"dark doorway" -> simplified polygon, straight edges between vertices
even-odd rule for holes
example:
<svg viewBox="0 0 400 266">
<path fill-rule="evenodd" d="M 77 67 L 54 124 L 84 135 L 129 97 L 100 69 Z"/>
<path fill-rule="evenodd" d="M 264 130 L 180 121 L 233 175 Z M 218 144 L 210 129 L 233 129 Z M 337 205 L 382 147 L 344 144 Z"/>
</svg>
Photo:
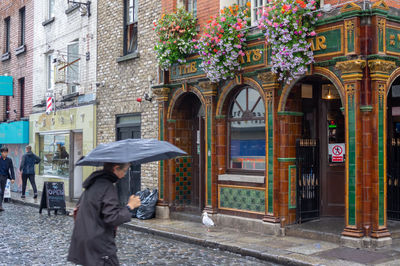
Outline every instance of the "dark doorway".
<svg viewBox="0 0 400 266">
<path fill-rule="evenodd" d="M 205 111 L 198 97 L 193 93 L 187 93 L 180 98 L 177 102 L 173 117 L 176 122 L 176 145 L 188 153 L 188 155 L 176 159 L 175 187 L 175 196 L 173 209 L 177 211 L 200 213 L 203 209 L 205 205 L 205 142 Z"/>
<path fill-rule="evenodd" d="M 125 177 L 117 182 L 117 187 L 119 198 L 120 203 L 123 207 L 128 203 L 129 196 L 141 190 L 141 165 L 131 165 Z M 117 140 L 122 140 L 131 138 L 135 139 L 137 138 L 141 138 L 141 118 L 140 114 L 131 114 L 129 115 L 117 116 L 117 126 L 116 124 L 117 132 Z"/>
<path fill-rule="evenodd" d="M 387 215 L 388 219 L 396 220 L 400 220 L 400 145 L 400 80 L 397 79 L 389 92 L 387 100 Z"/>
<path fill-rule="evenodd" d="M 300 148 L 296 149 L 308 158 L 307 165 L 300 171 L 305 171 L 301 177 L 299 172 L 297 181 L 298 189 L 305 189 L 309 192 L 298 195 L 297 208 L 313 213 L 307 216 L 308 220 L 322 216 L 344 216 L 345 210 L 345 162 L 346 158 L 345 151 L 345 119 L 341 109 L 342 105 L 339 93 L 333 84 L 327 79 L 315 76 L 311 76 L 303 80 L 301 86 L 297 89 L 301 90 L 301 105 L 303 114 L 302 133 L 302 138 L 297 142 L 305 144 Z M 303 204 L 307 202 L 306 207 L 299 205 L 304 194 Z M 302 217 L 297 214 L 297 221 Z M 315 161 L 309 161 L 311 157 Z M 298 186 L 303 184 L 303 188 Z M 313 170 L 312 174 L 308 173 Z"/>
</svg>

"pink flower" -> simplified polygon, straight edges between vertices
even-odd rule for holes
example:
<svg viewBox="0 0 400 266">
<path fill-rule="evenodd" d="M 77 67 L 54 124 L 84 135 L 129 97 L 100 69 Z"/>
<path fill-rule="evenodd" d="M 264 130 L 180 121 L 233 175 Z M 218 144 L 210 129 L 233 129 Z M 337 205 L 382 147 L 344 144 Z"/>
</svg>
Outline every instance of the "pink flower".
<svg viewBox="0 0 400 266">
<path fill-rule="evenodd" d="M 243 51 L 241 49 L 238 53 L 240 56 L 244 56 L 245 55 Z"/>
<path fill-rule="evenodd" d="M 238 26 L 237 25 L 236 30 L 240 30 L 241 28 L 242 27 Z"/>
<path fill-rule="evenodd" d="M 279 24 L 275 22 L 274 21 L 273 25 L 276 29 L 277 28 Z"/>
<path fill-rule="evenodd" d="M 226 20 L 226 18 L 225 17 L 221 17 L 220 21 L 221 20 L 223 22 L 227 21 Z"/>
<path fill-rule="evenodd" d="M 313 30 L 310 34 L 310 36 L 315 36 L 316 34 L 315 30 L 314 32 Z"/>
<path fill-rule="evenodd" d="M 318 13 L 317 16 L 320 17 L 322 16 L 322 13 Z"/>
</svg>

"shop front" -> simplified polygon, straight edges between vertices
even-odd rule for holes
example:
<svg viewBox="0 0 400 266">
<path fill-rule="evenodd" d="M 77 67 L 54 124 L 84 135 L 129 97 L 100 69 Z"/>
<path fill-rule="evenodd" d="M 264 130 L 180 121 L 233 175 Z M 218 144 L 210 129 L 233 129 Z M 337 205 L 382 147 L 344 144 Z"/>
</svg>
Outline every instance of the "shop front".
<svg viewBox="0 0 400 266">
<path fill-rule="evenodd" d="M 391 235 L 387 227 L 387 219 L 399 219 L 399 136 L 400 62 L 393 55 L 400 56 L 396 36 L 400 36 L 398 22 L 390 18 L 388 6 L 381 0 L 372 6 L 371 24 L 361 25 L 362 8 L 353 3 L 344 5 L 339 15 L 329 19 L 320 21 L 316 30 L 317 35 L 309 39 L 315 60 L 306 74 L 289 84 L 278 81 L 277 75 L 271 72 L 271 62 L 268 47 L 261 32 L 253 31 L 248 40 L 248 49 L 242 59 L 242 71 L 233 79 L 217 83 L 210 82 L 201 69 L 198 56 L 187 58 L 185 65 L 174 66 L 166 73 L 163 84 L 152 86 L 159 104 L 159 139 L 170 141 L 187 152 L 188 156 L 160 163 L 159 181 L 160 195 L 158 206 L 171 211 L 207 211 L 219 219 L 219 215 L 251 218 L 276 227 L 305 222 L 323 217 L 337 217 L 344 224 L 341 235 L 343 241 L 362 247 L 364 237 L 371 237 L 373 246 L 391 243 Z M 371 38 L 375 40 L 366 51 L 364 47 Z M 377 33 L 378 38 L 372 38 L 372 32 Z"/>
<path fill-rule="evenodd" d="M 75 167 L 75 163 L 80 157 L 89 152 L 95 147 L 96 137 L 96 130 L 95 105 L 88 105 L 80 107 L 60 110 L 50 114 L 43 113 L 33 114 L 30 117 L 31 138 L 30 142 L 35 152 L 42 159 L 38 167 L 36 181 L 39 191 L 43 188 L 43 182 L 50 181 L 64 182 L 65 196 L 70 199 L 78 199 L 82 192 L 82 184 L 84 179 L 93 171 L 93 167 Z"/>
<path fill-rule="evenodd" d="M 19 168 L 23 154 L 25 153 L 25 147 L 29 142 L 29 121 L 17 121 L 13 122 L 5 123 L 0 123 L 0 147 L 5 146 L 9 149 L 8 155 L 12 160 L 13 162 L 16 181 L 11 188 L 14 191 L 21 191 L 22 187 L 22 180 L 20 174 Z"/>
</svg>

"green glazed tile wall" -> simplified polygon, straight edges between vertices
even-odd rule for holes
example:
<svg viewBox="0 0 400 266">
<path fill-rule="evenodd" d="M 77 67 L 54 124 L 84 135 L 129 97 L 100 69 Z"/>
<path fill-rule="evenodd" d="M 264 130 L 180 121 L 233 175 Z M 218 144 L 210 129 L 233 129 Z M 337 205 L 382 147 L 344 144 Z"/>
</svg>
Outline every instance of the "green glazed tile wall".
<svg viewBox="0 0 400 266">
<path fill-rule="evenodd" d="M 175 186 L 176 190 L 175 199 L 177 203 L 182 204 L 191 204 L 192 178 L 192 156 L 185 156 L 176 159 L 176 170 L 175 177 L 176 175 Z"/>
<path fill-rule="evenodd" d="M 268 133 L 267 131 L 268 137 L 267 135 L 268 141 L 268 174 L 267 179 L 268 177 L 268 211 L 269 213 L 273 213 L 273 201 L 274 197 L 273 192 L 273 184 L 274 186 L 273 178 L 274 180 L 273 171 L 273 113 L 272 102 L 268 104 Z"/>
<path fill-rule="evenodd" d="M 244 188 L 224 187 L 219 187 L 220 190 L 219 205 L 221 209 L 225 208 L 230 209 L 235 209 L 243 211 L 249 211 L 254 212 L 265 213 L 265 191 L 263 190 L 248 189 Z"/>
<path fill-rule="evenodd" d="M 384 139 L 385 135 L 384 126 L 384 96 L 382 97 L 378 97 L 380 98 L 379 103 L 379 111 L 378 134 L 378 144 L 379 150 L 378 148 L 379 154 L 378 153 L 379 182 L 378 180 L 379 186 L 379 225 L 382 226 L 384 225 Z"/>
<path fill-rule="evenodd" d="M 349 146 L 349 150 L 348 148 L 349 153 L 348 158 L 349 162 L 348 185 L 348 204 L 349 202 L 348 211 L 348 221 L 349 225 L 355 225 L 356 221 L 356 178 L 356 145 L 355 147 L 356 139 L 355 141 L 356 135 L 356 128 L 354 102 L 355 97 L 352 93 L 348 97 L 348 114 Z"/>
</svg>

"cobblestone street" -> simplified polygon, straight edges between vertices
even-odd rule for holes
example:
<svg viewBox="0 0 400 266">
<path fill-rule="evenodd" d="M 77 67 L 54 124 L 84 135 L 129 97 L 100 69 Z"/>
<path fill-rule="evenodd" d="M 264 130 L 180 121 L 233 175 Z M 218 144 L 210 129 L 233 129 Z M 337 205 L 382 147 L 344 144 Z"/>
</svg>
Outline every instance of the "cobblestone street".
<svg viewBox="0 0 400 266">
<path fill-rule="evenodd" d="M 3 203 L 5 211 L 0 213 L 1 240 L 0 245 L 0 265 L 70 265 L 66 261 L 70 238 L 73 226 L 73 219 L 62 215 L 54 216 L 53 214 L 49 217 L 46 210 L 40 215 L 37 208 L 11 203 Z M 149 265 L 274 265 L 269 263 L 249 257 L 244 257 L 231 253 L 218 250 L 205 248 L 159 237 L 119 227 L 117 236 L 118 254 L 121 265 L 135 265 L 140 264 Z"/>
</svg>

